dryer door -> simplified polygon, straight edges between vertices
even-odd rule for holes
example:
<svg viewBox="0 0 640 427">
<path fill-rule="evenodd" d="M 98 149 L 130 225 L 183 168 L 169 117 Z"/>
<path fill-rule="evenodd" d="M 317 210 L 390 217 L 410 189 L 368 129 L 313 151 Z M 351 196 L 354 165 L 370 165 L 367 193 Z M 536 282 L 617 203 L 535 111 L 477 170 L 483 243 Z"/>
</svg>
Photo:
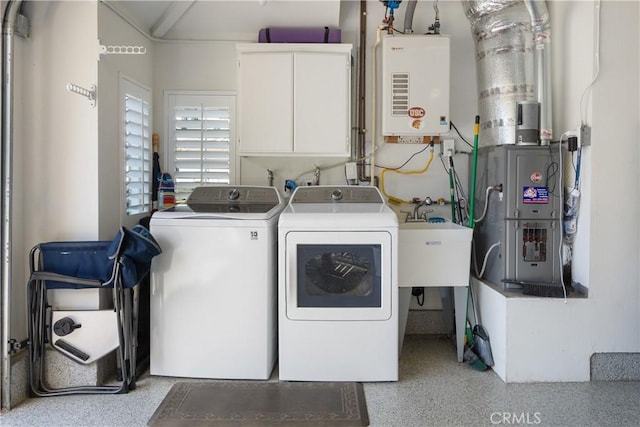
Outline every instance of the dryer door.
<svg viewBox="0 0 640 427">
<path fill-rule="evenodd" d="M 391 234 L 384 231 L 343 231 L 339 232 L 313 231 L 298 232 L 292 231 L 286 234 L 285 265 L 285 276 L 286 310 L 287 318 L 294 320 L 386 320 L 391 317 L 392 289 L 392 265 Z"/>
</svg>

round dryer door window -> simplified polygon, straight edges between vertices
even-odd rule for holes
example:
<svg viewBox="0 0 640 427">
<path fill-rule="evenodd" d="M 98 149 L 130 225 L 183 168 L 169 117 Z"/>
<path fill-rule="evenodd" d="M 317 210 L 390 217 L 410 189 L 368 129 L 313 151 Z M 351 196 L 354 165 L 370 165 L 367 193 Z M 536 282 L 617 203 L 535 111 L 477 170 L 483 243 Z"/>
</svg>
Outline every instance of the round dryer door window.
<svg viewBox="0 0 640 427">
<path fill-rule="evenodd" d="M 379 244 L 357 245 L 306 245 L 302 244 L 297 247 L 298 274 L 297 283 L 298 306 L 303 307 L 381 307 L 381 281 L 380 272 L 381 248 Z"/>
</svg>

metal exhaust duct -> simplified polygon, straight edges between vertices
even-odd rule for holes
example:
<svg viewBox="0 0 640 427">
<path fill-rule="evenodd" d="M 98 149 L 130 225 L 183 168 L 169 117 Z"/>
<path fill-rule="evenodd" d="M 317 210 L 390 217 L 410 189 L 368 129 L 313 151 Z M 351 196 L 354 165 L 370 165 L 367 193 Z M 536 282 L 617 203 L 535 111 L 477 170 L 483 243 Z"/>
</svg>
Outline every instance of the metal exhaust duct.
<svg viewBox="0 0 640 427">
<path fill-rule="evenodd" d="M 525 5 L 530 15 L 535 47 L 536 87 L 537 97 L 540 104 L 540 140 L 542 145 L 548 145 L 552 137 L 552 109 L 551 76 L 550 19 L 545 0 L 524 0 Z"/>
<path fill-rule="evenodd" d="M 479 146 L 491 146 L 516 143 L 517 103 L 522 102 L 540 101 L 541 130 L 540 134 L 542 143 L 548 143 L 551 138 L 551 103 L 549 73 L 550 65 L 550 55 L 548 31 L 549 21 L 546 5 L 542 2 L 515 0 L 490 0 L 482 1 L 462 0 L 465 13 L 471 24 L 472 35 L 475 41 L 476 52 L 478 94 L 478 110 L 481 120 L 481 131 L 479 137 Z"/>
</svg>

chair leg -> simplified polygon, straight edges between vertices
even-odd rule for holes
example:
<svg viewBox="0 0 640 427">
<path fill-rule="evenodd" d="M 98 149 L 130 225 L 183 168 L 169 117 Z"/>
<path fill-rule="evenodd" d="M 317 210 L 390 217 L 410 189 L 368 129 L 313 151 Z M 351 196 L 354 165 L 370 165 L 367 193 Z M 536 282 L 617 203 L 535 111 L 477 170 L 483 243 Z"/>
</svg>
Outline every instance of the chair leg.
<svg viewBox="0 0 640 427">
<path fill-rule="evenodd" d="M 119 345 L 117 351 L 117 363 L 123 373 L 118 385 L 105 385 L 75 386 L 60 388 L 52 388 L 46 385 L 45 375 L 47 343 L 50 339 L 51 318 L 46 295 L 47 291 L 43 282 L 36 280 L 30 280 L 28 287 L 29 301 L 28 313 L 29 325 L 29 359 L 28 363 L 30 395 L 34 397 L 39 397 L 81 394 L 119 394 L 126 393 L 135 387 L 131 376 L 132 368 L 130 361 L 131 354 L 135 354 L 131 349 L 130 333 L 131 329 L 131 308 L 122 287 L 114 286 L 114 303 L 118 312 L 116 317 Z"/>
</svg>

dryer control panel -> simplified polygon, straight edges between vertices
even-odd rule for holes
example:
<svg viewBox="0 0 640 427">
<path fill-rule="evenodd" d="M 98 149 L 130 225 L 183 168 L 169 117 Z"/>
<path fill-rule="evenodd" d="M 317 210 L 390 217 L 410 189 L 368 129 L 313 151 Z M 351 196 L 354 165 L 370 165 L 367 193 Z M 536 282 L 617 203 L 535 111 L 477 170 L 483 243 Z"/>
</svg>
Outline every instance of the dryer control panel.
<svg viewBox="0 0 640 427">
<path fill-rule="evenodd" d="M 298 187 L 292 196 L 291 203 L 366 203 L 383 204 L 384 201 L 380 192 L 376 187 L 342 186 L 311 186 L 307 187 Z"/>
</svg>

